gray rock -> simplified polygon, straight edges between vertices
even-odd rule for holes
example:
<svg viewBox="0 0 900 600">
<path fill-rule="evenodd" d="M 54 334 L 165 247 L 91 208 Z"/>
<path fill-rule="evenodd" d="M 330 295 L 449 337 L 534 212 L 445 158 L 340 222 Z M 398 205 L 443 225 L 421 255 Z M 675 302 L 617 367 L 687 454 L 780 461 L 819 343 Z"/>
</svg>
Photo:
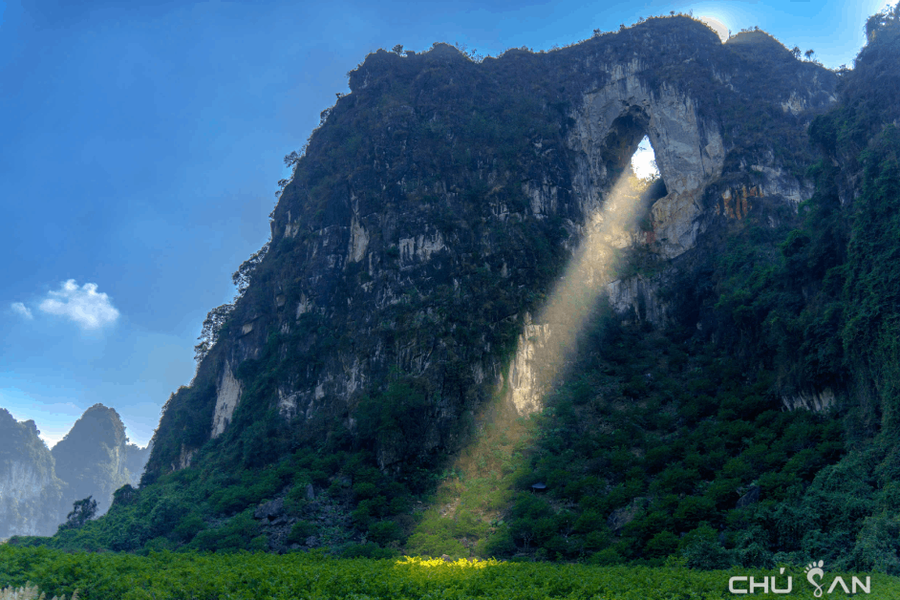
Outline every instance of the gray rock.
<svg viewBox="0 0 900 600">
<path fill-rule="evenodd" d="M 615 510 L 611 514 L 608 519 L 607 523 L 610 529 L 614 531 L 618 531 L 626 525 L 634 520 L 640 511 L 646 505 L 646 499 L 642 498 L 635 498 L 628 506 Z"/>
<path fill-rule="evenodd" d="M 264 519 L 270 522 L 274 521 L 282 515 L 284 510 L 284 500 L 280 498 L 262 504 L 259 506 L 253 516 L 258 519 Z"/>
<path fill-rule="evenodd" d="M 736 506 L 736 508 L 742 508 L 754 504 L 759 501 L 761 489 L 759 486 L 752 486 L 745 494 L 738 499 Z"/>
</svg>

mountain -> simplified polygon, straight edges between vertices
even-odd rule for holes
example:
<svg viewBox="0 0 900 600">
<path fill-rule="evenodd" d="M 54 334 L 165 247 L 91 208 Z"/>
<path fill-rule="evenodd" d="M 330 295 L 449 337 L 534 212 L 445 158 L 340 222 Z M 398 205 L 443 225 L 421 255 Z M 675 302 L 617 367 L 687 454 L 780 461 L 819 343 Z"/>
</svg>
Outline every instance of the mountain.
<svg viewBox="0 0 900 600">
<path fill-rule="evenodd" d="M 148 452 L 132 444 L 128 444 L 124 426 L 117 412 L 100 404 L 95 404 L 83 414 L 64 438 L 53 447 L 51 453 L 55 461 L 55 471 L 57 476 L 68 485 L 68 495 L 74 500 L 93 496 L 98 504 L 98 514 L 104 514 L 111 504 L 114 491 L 127 484 L 136 483 L 143 468 L 142 457 Z"/>
<path fill-rule="evenodd" d="M 823 560 L 837 568 L 900 572 L 897 502 L 900 273 L 897 268 L 900 126 L 900 9 L 871 17 L 867 43 L 852 69 L 833 71 L 799 57 L 762 31 L 743 31 L 723 44 L 709 28 L 685 16 L 655 18 L 545 54 L 517 48 L 481 62 L 443 43 L 424 53 L 378 50 L 349 74 L 351 91 L 325 112 L 303 151 L 285 157 L 294 170 L 271 217 L 272 240 L 233 274 L 239 298 L 210 312 L 202 331 L 196 378 L 167 401 L 139 489 L 121 488 L 106 516 L 69 535 L 41 542 L 69 548 L 97 545 L 123 551 L 329 548 L 346 556 L 387 556 L 397 552 L 661 565 L 671 555 L 698 569 Z M 644 135 L 653 146 L 661 177 L 652 183 L 635 179 L 628 162 Z"/>
<path fill-rule="evenodd" d="M 41 439 L 33 421 L 17 422 L 5 409 L 0 409 L 0 539 L 15 535 L 53 535 L 71 510 L 73 502 L 92 496 L 97 502 L 99 515 L 105 513 L 112 501 L 114 491 L 127 484 L 137 484 L 150 450 L 127 443 L 122 422 L 115 410 L 97 403 L 87 410 L 63 439 L 50 450 Z"/>
<path fill-rule="evenodd" d="M 490 397 L 516 348 L 527 353 L 518 339 L 587 234 L 596 213 L 645 134 L 655 149 L 665 193 L 637 217 L 645 224 L 620 244 L 641 251 L 654 261 L 657 283 L 694 255 L 701 235 L 721 233 L 753 207 L 780 223 L 795 217 L 798 204 L 812 195 L 813 183 L 803 175 L 816 158 L 805 129 L 813 117 L 834 104 L 838 76 L 816 64 L 798 61 L 780 44 L 764 34 L 737 36 L 724 45 L 705 25 L 680 17 L 656 19 L 544 55 L 515 49 L 477 64 L 454 48 L 440 43 L 424 54 L 373 53 L 350 76 L 350 92 L 324 113 L 272 215 L 272 240 L 263 256 L 242 267 L 246 288 L 199 367 L 195 384 L 176 393 L 166 406 L 148 466 L 147 481 L 188 464 L 200 447 L 224 435 L 251 447 L 262 432 L 295 422 L 290 435 L 312 440 L 342 431 L 356 436 L 360 399 L 385 392 L 392 380 L 413 390 L 411 401 L 423 415 L 414 428 L 375 440 L 380 467 L 428 460 L 455 447 L 463 417 Z M 614 279 L 615 301 L 622 310 L 636 306 L 638 289 L 661 319 L 666 307 L 655 307 L 657 284 L 638 274 Z M 287 441 L 269 434 L 264 455 L 246 459 L 263 464 L 278 456 Z M 530 381 L 528 361 L 515 360 L 515 381 Z M 534 394 L 513 384 L 510 394 L 530 406 Z"/>
</svg>

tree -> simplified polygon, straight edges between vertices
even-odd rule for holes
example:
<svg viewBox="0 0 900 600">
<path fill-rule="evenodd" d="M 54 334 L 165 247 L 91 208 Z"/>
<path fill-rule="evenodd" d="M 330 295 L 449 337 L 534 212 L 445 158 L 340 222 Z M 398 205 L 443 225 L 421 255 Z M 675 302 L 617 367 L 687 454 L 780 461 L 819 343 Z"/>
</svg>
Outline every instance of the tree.
<svg viewBox="0 0 900 600">
<path fill-rule="evenodd" d="M 113 492 L 113 504 L 121 507 L 129 505 L 134 501 L 137 495 L 137 490 L 129 484 L 127 484 Z"/>
<path fill-rule="evenodd" d="M 399 55 L 402 53 L 403 49 L 403 45 L 399 44 L 396 44 L 392 49 L 393 52 Z"/>
<path fill-rule="evenodd" d="M 808 49 L 804 54 L 804 55 L 808 61 L 811 61 L 815 53 L 813 49 Z"/>
<path fill-rule="evenodd" d="M 97 502 L 92 499 L 92 495 L 86 498 L 73 503 L 73 510 L 68 514 L 66 523 L 61 526 L 60 529 L 76 529 L 81 527 L 88 521 L 95 517 L 97 510 Z"/>
<path fill-rule="evenodd" d="M 880 12 L 869 17 L 866 22 L 865 27 L 866 36 L 868 42 L 872 42 L 879 30 L 888 25 L 896 25 L 900 20 L 900 2 L 892 8 L 887 7 Z"/>
<path fill-rule="evenodd" d="M 234 309 L 234 304 L 228 303 L 215 308 L 209 312 L 206 319 L 203 324 L 201 334 L 197 339 L 201 341 L 195 348 L 195 360 L 199 362 L 205 357 L 216 342 L 221 328 L 230 316 Z"/>
<path fill-rule="evenodd" d="M 302 153 L 298 153 L 297 151 L 293 151 L 284 157 L 284 162 L 286 167 L 291 167 L 298 162 L 302 157 Z"/>
<path fill-rule="evenodd" d="M 802 52 L 799 46 L 794 46 L 791 50 L 791 52 L 794 57 L 794 58 L 799 60 L 802 54 Z"/>
<path fill-rule="evenodd" d="M 270 246 L 270 242 L 266 242 L 261 249 L 244 262 L 232 276 L 233 283 L 237 286 L 239 296 L 245 292 L 251 281 L 252 276 L 266 255 Z"/>
</svg>

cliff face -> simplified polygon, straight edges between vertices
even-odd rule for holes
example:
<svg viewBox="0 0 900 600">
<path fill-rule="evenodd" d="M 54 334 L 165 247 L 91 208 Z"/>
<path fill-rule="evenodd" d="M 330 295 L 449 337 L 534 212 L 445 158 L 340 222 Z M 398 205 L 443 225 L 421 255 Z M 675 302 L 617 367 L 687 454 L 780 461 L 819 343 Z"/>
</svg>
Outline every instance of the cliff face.
<svg viewBox="0 0 900 600">
<path fill-rule="evenodd" d="M 125 444 L 124 451 L 124 455 L 125 459 L 122 471 L 117 471 L 117 473 L 127 473 L 128 479 L 128 483 L 133 486 L 138 486 L 148 458 L 151 450 L 150 446 L 142 448 L 134 444 Z"/>
<path fill-rule="evenodd" d="M 779 43 L 762 33 L 741 34 L 723 45 L 712 31 L 688 18 L 657 19 L 544 55 L 516 49 L 476 64 L 452 47 L 439 44 L 425 54 L 374 52 L 350 76 L 350 92 L 325 112 L 272 216 L 272 244 L 189 388 L 180 389 L 167 404 L 148 466 L 148 480 L 186 466 L 209 440 L 219 438 L 249 444 L 264 431 L 281 431 L 280 439 L 298 441 L 360 435 L 359 410 L 395 382 L 415 390 L 424 420 L 404 449 L 385 437 L 374 439 L 382 468 L 453 449 L 466 417 L 501 386 L 522 413 L 539 408 L 542 390 L 532 374 L 535 345 L 553 337 L 558 323 L 534 321 L 566 265 L 596 230 L 593 226 L 644 134 L 652 141 L 663 184 L 636 217 L 643 224 L 614 239 L 599 240 L 604 252 L 642 256 L 652 269 L 622 269 L 611 275 L 597 273 L 596 285 L 606 288 L 612 304 L 624 317 L 664 324 L 674 300 L 660 291 L 734 224 L 751 214 L 772 226 L 795 219 L 798 204 L 813 193 L 804 173 L 813 160 L 805 129 L 812 118 L 835 102 L 836 75 L 816 64 L 799 62 Z M 273 440 L 268 449 L 273 457 L 284 450 Z"/>
<path fill-rule="evenodd" d="M 46 446 L 38 436 L 38 431 L 33 421 L 18 422 L 4 409 L 0 409 L 0 539 L 16 535 L 50 535 L 55 532 L 58 524 L 65 520 L 64 483 L 55 476 L 53 458 Z"/>
</svg>

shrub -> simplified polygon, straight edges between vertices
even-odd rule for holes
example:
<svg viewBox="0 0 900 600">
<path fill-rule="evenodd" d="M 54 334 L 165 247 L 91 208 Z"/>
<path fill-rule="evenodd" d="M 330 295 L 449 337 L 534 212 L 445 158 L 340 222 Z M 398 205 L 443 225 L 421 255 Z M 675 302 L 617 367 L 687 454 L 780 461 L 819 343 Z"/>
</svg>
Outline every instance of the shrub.
<svg viewBox="0 0 900 600">
<path fill-rule="evenodd" d="M 372 541 L 384 546 L 392 542 L 400 539 L 401 535 L 400 529 L 397 524 L 392 521 L 379 521 L 369 526 L 368 532 L 368 536 Z"/>
<path fill-rule="evenodd" d="M 648 542 L 645 547 L 645 551 L 648 556 L 662 558 L 674 553 L 678 549 L 679 539 L 675 534 L 669 531 L 662 531 L 653 536 Z"/>
<path fill-rule="evenodd" d="M 340 553 L 342 558 L 358 558 L 379 559 L 392 558 L 398 556 L 398 551 L 381 547 L 377 544 L 369 542 L 364 544 L 352 543 L 344 547 Z"/>
<path fill-rule="evenodd" d="M 311 523 L 302 519 L 293 525 L 286 541 L 290 544 L 296 543 L 299 544 L 304 544 L 308 537 L 315 535 L 316 531 L 316 527 Z"/>
</svg>

